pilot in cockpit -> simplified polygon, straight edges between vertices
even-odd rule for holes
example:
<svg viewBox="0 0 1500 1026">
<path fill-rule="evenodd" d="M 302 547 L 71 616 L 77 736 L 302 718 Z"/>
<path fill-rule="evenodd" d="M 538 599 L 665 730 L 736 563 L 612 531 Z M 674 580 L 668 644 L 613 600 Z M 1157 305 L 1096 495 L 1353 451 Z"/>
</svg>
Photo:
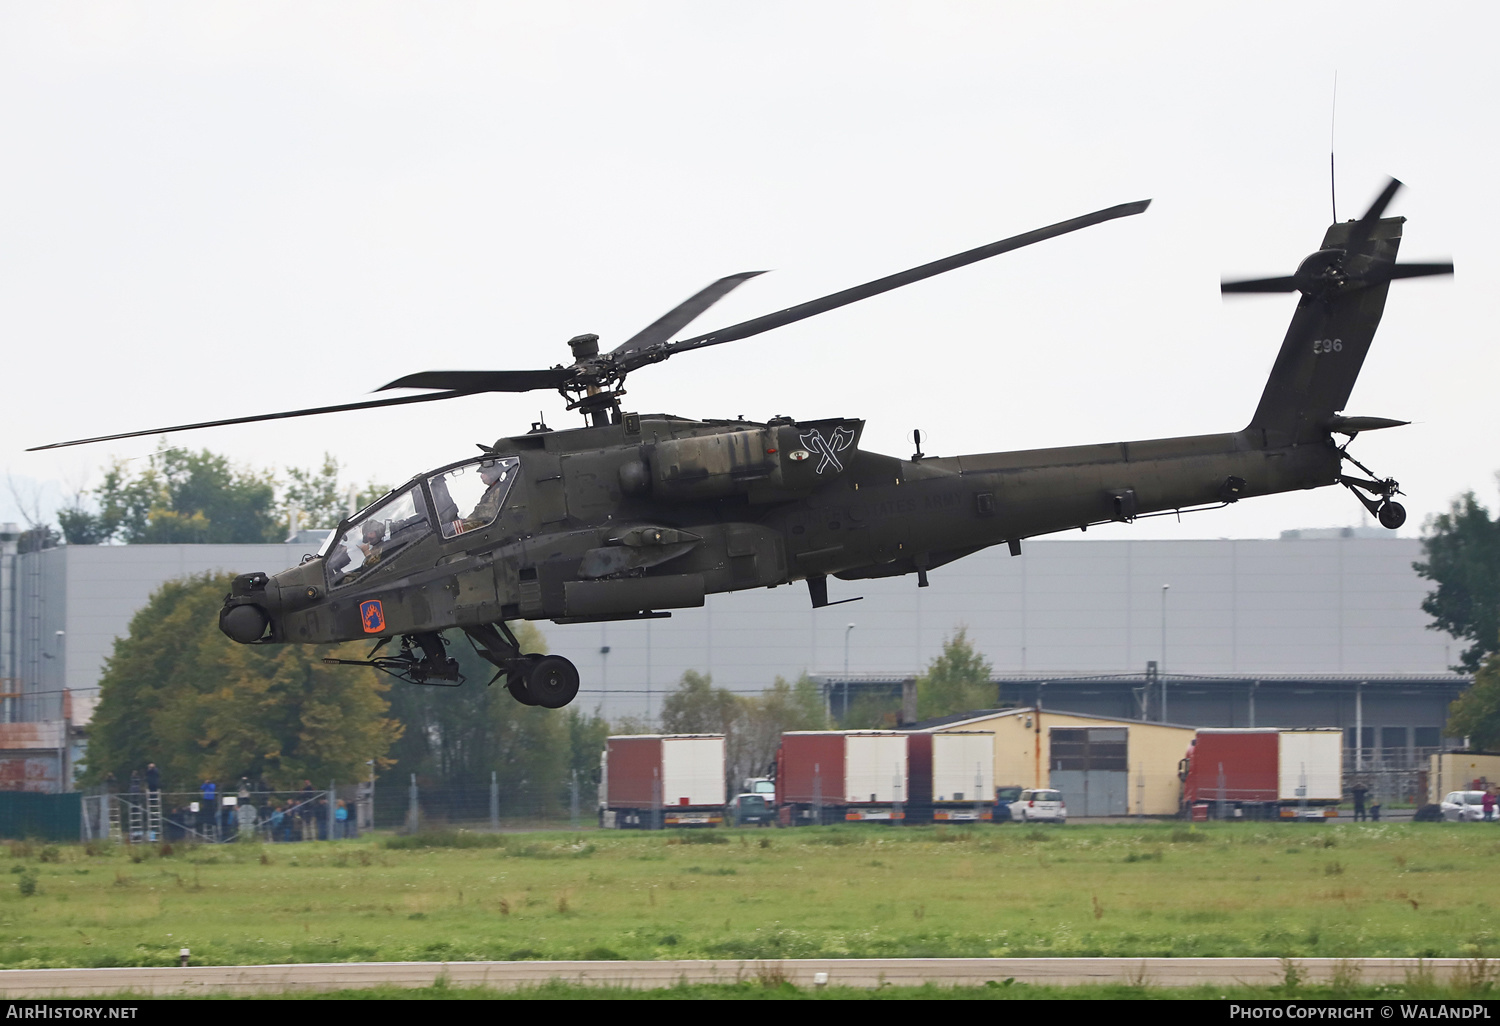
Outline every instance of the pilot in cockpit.
<svg viewBox="0 0 1500 1026">
<path fill-rule="evenodd" d="M 507 474 L 507 468 L 502 461 L 491 461 L 480 465 L 479 475 L 486 488 L 470 514 L 460 522 L 459 533 L 485 526 L 494 520 L 498 515 L 504 495 L 504 485 Z"/>
<path fill-rule="evenodd" d="M 367 520 L 362 529 L 362 540 L 358 543 L 358 547 L 363 556 L 362 567 L 367 568 L 376 564 L 381 558 L 386 527 L 385 522 L 375 519 Z"/>
</svg>

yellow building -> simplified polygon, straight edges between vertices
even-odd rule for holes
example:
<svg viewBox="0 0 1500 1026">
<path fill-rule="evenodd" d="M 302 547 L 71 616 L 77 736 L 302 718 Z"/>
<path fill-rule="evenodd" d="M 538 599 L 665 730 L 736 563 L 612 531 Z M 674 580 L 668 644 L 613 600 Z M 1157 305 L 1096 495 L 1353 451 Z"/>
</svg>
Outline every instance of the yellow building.
<svg viewBox="0 0 1500 1026">
<path fill-rule="evenodd" d="M 1178 812 L 1180 789 L 1178 767 L 1197 731 L 1191 727 L 1023 708 L 973 714 L 924 728 L 925 732 L 992 731 L 995 736 L 995 786 L 1052 787 L 1062 791 L 1070 816 L 1129 815 L 1173 815 Z"/>
<path fill-rule="evenodd" d="M 1452 791 L 1473 789 L 1477 780 L 1481 787 L 1500 784 L 1500 755 L 1462 752 L 1449 752 L 1429 755 L 1427 802 L 1432 803 L 1441 802 L 1444 796 Z"/>
</svg>

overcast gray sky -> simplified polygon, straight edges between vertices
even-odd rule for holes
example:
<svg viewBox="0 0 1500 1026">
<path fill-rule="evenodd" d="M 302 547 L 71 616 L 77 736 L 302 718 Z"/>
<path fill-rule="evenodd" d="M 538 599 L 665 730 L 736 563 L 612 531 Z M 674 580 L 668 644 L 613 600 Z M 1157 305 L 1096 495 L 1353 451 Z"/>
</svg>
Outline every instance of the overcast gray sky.
<svg viewBox="0 0 1500 1026">
<path fill-rule="evenodd" d="M 1409 185 L 1388 212 L 1407 216 L 1404 259 L 1454 258 L 1455 278 L 1397 282 L 1349 412 L 1412 420 L 1414 426 L 1361 437 L 1353 451 L 1409 491 L 1407 535 L 1464 489 L 1496 498 L 1496 280 L 1497 20 L 1494 5 L 882 3 L 110 3 L 0 4 L 0 332 L 6 352 L 0 465 L 49 512 L 67 491 L 96 484 L 104 462 L 151 452 L 153 438 L 27 455 L 26 446 L 116 431 L 357 400 L 393 377 L 423 369 L 537 368 L 567 361 L 566 339 L 590 330 L 612 347 L 709 281 L 734 271 L 767 269 L 694 325 L 696 333 L 1104 206 L 1152 197 L 1148 213 L 1052 240 L 770 334 L 679 358 L 631 376 L 627 408 L 695 417 L 864 416 L 866 448 L 908 456 L 914 426 L 938 455 L 1238 429 L 1252 413 L 1295 301 L 1288 296 L 1220 300 L 1219 277 L 1290 274 L 1329 223 L 1330 98 L 1336 71 L 1339 216 L 1357 217 L 1391 174 Z M 554 428 L 578 424 L 554 395 L 536 392 L 173 435 L 259 467 L 311 466 L 332 451 L 355 479 L 394 483 L 545 417 Z M 1359 523 L 1355 500 L 1332 488 L 1100 532 L 1127 537 L 1274 537 L 1281 529 Z"/>
</svg>

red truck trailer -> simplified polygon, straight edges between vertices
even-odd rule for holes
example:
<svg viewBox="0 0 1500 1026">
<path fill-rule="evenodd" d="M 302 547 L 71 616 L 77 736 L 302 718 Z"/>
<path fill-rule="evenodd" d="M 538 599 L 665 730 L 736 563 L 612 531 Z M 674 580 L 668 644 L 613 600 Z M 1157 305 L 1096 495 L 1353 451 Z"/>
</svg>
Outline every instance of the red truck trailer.
<svg viewBox="0 0 1500 1026">
<path fill-rule="evenodd" d="M 909 799 L 908 778 L 907 733 L 894 731 L 807 731 L 783 733 L 776 763 L 776 799 L 781 825 L 809 825 L 842 821 L 898 822 L 905 816 L 905 802 Z"/>
<path fill-rule="evenodd" d="M 633 735 L 608 737 L 601 758 L 599 817 L 600 827 L 654 829 L 681 826 L 720 826 L 726 802 L 725 781 L 725 735 L 709 735 Z"/>
<path fill-rule="evenodd" d="M 1322 820 L 1336 815 L 1342 796 L 1343 731 L 1338 728 L 1220 728 L 1199 730 L 1179 768 L 1182 790 L 1182 813 L 1195 819 L 1229 818 Z"/>
</svg>

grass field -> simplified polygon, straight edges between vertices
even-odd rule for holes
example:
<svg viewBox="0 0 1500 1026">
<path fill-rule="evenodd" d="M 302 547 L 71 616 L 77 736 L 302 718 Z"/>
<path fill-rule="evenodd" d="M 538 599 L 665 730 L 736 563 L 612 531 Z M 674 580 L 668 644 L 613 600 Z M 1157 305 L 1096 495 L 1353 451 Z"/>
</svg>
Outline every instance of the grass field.
<svg viewBox="0 0 1500 1026">
<path fill-rule="evenodd" d="M 195 964 L 400 960 L 1037 956 L 1487 957 L 1500 954 L 1491 877 L 1500 860 L 1500 831 L 1485 824 L 1272 824 L 903 828 L 861 827 L 636 833 L 461 834 L 277 846 L 232 845 L 190 848 L 45 846 L 13 842 L 0 856 L 0 968 L 171 965 L 186 946 Z"/>
</svg>

